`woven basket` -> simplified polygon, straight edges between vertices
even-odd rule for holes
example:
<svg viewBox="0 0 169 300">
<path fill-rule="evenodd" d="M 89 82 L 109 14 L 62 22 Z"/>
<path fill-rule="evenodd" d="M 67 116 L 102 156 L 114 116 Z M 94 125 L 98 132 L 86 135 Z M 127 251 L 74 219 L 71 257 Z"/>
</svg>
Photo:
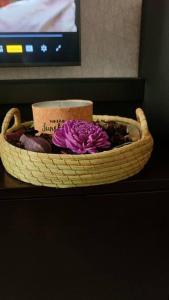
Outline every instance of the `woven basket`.
<svg viewBox="0 0 169 300">
<path fill-rule="evenodd" d="M 20 180 L 26 182 L 36 185 L 60 188 L 86 186 L 112 183 L 126 178 L 132 176 L 142 170 L 145 165 L 150 158 L 153 146 L 153 140 L 151 135 L 149 132 L 146 119 L 143 112 L 139 107 L 136 111 L 137 121 L 131 119 L 115 116 L 93 116 L 94 121 L 98 120 L 111 121 L 116 121 L 125 124 L 131 124 L 135 126 L 140 130 L 141 138 L 135 142 L 118 148 L 94 154 L 70 155 L 72 154 L 54 154 L 38 153 L 22 149 L 14 146 L 7 142 L 5 138 L 5 133 L 21 128 L 21 123 L 20 112 L 17 108 L 13 108 L 7 113 L 2 125 L 1 140 L 0 152 L 3 165 L 8 173 Z M 14 116 L 14 124 L 12 128 L 8 129 L 10 122 Z M 26 126 L 30 126 L 31 122 L 23 123 Z"/>
</svg>

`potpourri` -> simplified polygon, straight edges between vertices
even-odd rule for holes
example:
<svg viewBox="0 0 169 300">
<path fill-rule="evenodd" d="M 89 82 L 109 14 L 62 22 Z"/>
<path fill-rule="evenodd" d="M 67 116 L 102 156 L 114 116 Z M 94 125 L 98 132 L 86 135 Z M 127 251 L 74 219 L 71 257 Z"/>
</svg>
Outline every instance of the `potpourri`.
<svg viewBox="0 0 169 300">
<path fill-rule="evenodd" d="M 90 122 L 78 120 L 70 120 L 64 122 L 62 126 L 54 131 L 53 135 L 43 134 L 39 134 L 33 127 L 29 128 L 22 128 L 14 132 L 6 134 L 6 140 L 13 145 L 30 151 L 38 152 L 42 153 L 75 154 L 85 154 L 101 152 L 125 145 L 131 143 L 132 139 L 129 134 L 127 125 L 121 124 L 117 122 L 111 121 L 106 122 L 104 121 Z"/>
</svg>

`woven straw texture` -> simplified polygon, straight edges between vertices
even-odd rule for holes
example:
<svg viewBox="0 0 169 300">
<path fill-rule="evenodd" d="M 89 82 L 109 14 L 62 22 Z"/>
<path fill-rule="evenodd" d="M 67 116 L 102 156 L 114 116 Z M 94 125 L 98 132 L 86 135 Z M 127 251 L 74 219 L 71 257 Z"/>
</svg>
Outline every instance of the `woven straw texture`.
<svg viewBox="0 0 169 300">
<path fill-rule="evenodd" d="M 60 188 L 87 186 L 112 183 L 126 178 L 132 176 L 142 170 L 149 159 L 150 158 L 153 146 L 153 140 L 151 135 L 149 132 L 146 119 L 143 112 L 139 107 L 136 111 L 137 121 L 131 119 L 115 116 L 93 116 L 93 120 L 116 121 L 125 124 L 131 124 L 135 126 L 140 130 L 141 138 L 136 142 L 109 150 L 94 154 L 73 155 L 69 154 L 54 154 L 38 153 L 21 149 L 12 145 L 6 141 L 5 136 L 6 131 L 11 132 L 21 127 L 20 111 L 16 108 L 12 108 L 7 114 L 2 124 L 0 152 L 3 165 L 8 173 L 22 181 L 36 185 Z M 8 129 L 10 123 L 14 116 L 14 124 L 12 128 Z M 23 125 L 29 127 L 32 122 L 28 122 Z"/>
</svg>

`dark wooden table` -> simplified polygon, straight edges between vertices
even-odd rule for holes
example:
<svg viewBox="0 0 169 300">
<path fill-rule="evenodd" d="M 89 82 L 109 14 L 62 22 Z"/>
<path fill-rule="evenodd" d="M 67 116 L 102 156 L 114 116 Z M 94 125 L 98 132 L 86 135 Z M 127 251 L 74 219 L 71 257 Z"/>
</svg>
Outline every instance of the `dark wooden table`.
<svg viewBox="0 0 169 300">
<path fill-rule="evenodd" d="M 0 165 L 0 271 L 1 275 L 0 286 L 0 300 L 7 300 L 63 300 L 69 299 L 80 300 L 134 300 L 169 299 L 169 204 L 169 162 L 168 149 L 162 147 L 155 150 L 151 159 L 146 167 L 140 174 L 124 181 L 114 184 L 84 188 L 64 189 L 56 189 L 37 187 L 20 182 L 8 175 Z"/>
</svg>

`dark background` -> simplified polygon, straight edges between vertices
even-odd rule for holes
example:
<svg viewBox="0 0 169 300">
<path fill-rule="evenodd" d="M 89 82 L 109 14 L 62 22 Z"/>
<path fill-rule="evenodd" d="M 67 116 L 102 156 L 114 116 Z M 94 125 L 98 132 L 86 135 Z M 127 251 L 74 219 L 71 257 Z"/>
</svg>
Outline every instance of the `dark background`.
<svg viewBox="0 0 169 300">
<path fill-rule="evenodd" d="M 145 111 L 149 120 L 149 125 L 151 130 L 153 134 L 158 140 L 162 140 L 166 141 L 169 134 L 169 119 L 168 115 L 169 109 L 169 38 L 169 0 L 143 0 L 142 27 L 141 39 L 140 56 L 140 71 L 139 73 L 140 77 L 145 79 L 145 88 L 144 105 Z"/>
<path fill-rule="evenodd" d="M 169 300 L 169 220 L 168 215 L 169 207 L 168 203 L 169 195 L 169 165 L 168 146 L 165 138 L 168 134 L 168 101 L 169 97 L 168 82 L 169 78 L 168 55 L 169 37 L 168 33 L 169 7 L 167 0 L 144 0 L 143 5 L 143 11 L 140 56 L 140 79 L 80 79 L 5 81 L 0 81 L 0 118 L 1 122 L 8 109 L 14 106 L 20 107 L 24 121 L 31 118 L 31 103 L 43 100 L 50 100 L 70 98 L 82 98 L 94 100 L 94 113 L 117 114 L 134 117 L 135 107 L 144 106 L 151 130 L 155 139 L 155 146 L 151 159 L 143 171 L 129 179 L 114 184 L 84 188 L 66 189 L 54 189 L 32 186 L 16 180 L 6 173 L 1 165 L 0 168 L 0 299 L 5 300 L 73 299 L 84 300 L 129 300 Z"/>
</svg>

